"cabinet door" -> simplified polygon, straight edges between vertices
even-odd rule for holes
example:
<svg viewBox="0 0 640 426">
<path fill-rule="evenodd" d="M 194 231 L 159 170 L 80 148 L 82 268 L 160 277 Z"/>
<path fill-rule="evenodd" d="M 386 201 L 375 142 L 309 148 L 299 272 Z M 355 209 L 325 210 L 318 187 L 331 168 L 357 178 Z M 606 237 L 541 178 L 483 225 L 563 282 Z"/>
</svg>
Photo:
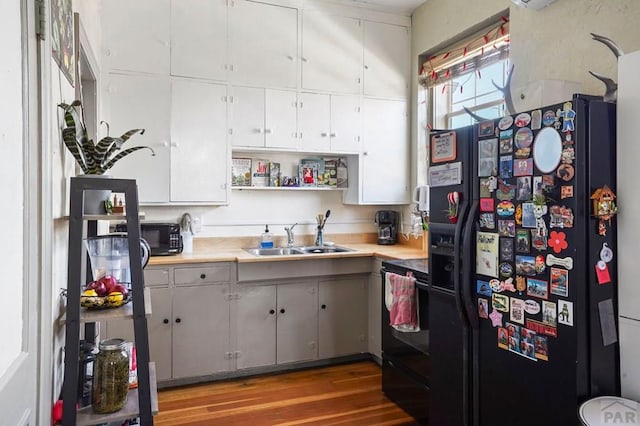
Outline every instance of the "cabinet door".
<svg viewBox="0 0 640 426">
<path fill-rule="evenodd" d="M 311 93 L 301 93 L 298 121 L 298 127 L 301 137 L 301 148 L 306 151 L 330 152 L 330 95 Z"/>
<path fill-rule="evenodd" d="M 328 15 L 324 13 L 315 11 L 305 11 L 303 16 L 302 39 L 302 88 L 307 89 L 359 94 L 361 89 L 363 51 L 361 21 L 352 18 Z"/>
<path fill-rule="evenodd" d="M 170 5 L 169 0 L 110 0 L 101 3 L 101 21 L 103 52 L 103 65 L 105 70 L 123 70 L 168 75 L 170 70 Z"/>
<path fill-rule="evenodd" d="M 169 202 L 170 153 L 169 148 L 171 91 L 169 77 L 112 74 L 107 75 L 106 113 L 111 133 L 118 136 L 130 129 L 145 128 L 144 135 L 134 135 L 126 144 L 124 148 L 141 145 L 151 147 L 155 152 L 155 157 L 147 150 L 140 150 L 120 159 L 108 173 L 119 178 L 137 179 L 139 202 Z"/>
<path fill-rule="evenodd" d="M 230 119 L 230 127 L 232 130 L 232 145 L 240 147 L 264 147 L 265 117 L 265 94 L 264 89 L 260 88 L 240 87 L 236 86 L 231 88 Z"/>
<path fill-rule="evenodd" d="M 156 366 L 156 374 L 159 381 L 171 379 L 172 375 L 171 362 L 172 358 L 171 353 L 172 344 L 171 301 L 171 294 L 169 288 L 150 288 L 152 312 L 147 319 L 147 323 L 150 357 L 150 361 L 155 362 Z M 129 319 L 116 319 L 107 321 L 105 336 L 100 338 L 121 338 L 127 341 L 135 341 L 133 326 L 133 321 Z"/>
<path fill-rule="evenodd" d="M 228 155 L 226 123 L 226 86 L 212 83 L 188 79 L 172 78 L 171 135 L 171 201 L 183 202 L 192 201 L 226 203 L 226 193 Z"/>
<path fill-rule="evenodd" d="M 409 92 L 409 88 L 411 64 L 411 41 L 408 27 L 376 22 L 364 22 L 364 95 L 369 96 L 399 98 L 407 99 Z"/>
<path fill-rule="evenodd" d="M 381 262 L 376 259 L 373 272 L 369 277 L 368 300 L 368 352 L 382 360 L 381 351 L 382 317 L 382 309 L 386 309 L 382 303 L 382 278 L 380 272 Z"/>
<path fill-rule="evenodd" d="M 363 152 L 361 158 L 362 171 L 360 176 L 362 188 L 361 202 L 365 204 L 403 204 L 408 202 L 409 158 L 409 151 L 407 121 L 407 103 L 403 101 L 397 101 L 370 99 L 363 99 L 363 121 L 366 125 L 363 130 Z"/>
<path fill-rule="evenodd" d="M 236 367 L 240 369 L 271 365 L 276 364 L 276 286 L 257 286 L 241 285 L 238 292 L 237 311 L 237 325 L 236 336 L 238 356 Z"/>
<path fill-rule="evenodd" d="M 281 90 L 265 89 L 265 143 L 267 147 L 274 148 L 296 149 L 298 145 L 298 141 L 296 137 L 297 125 L 297 110 L 296 106 L 297 96 L 295 92 L 286 90 Z"/>
<path fill-rule="evenodd" d="M 319 281 L 319 355 L 321 359 L 358 353 L 367 351 L 367 278 L 354 278 Z"/>
<path fill-rule="evenodd" d="M 225 355 L 229 350 L 229 342 L 230 306 L 228 298 L 229 290 L 229 284 L 187 287 L 174 287 L 173 306 L 173 378 L 200 376 L 229 370 L 229 361 Z"/>
<path fill-rule="evenodd" d="M 175 76 L 184 76 L 220 80 L 224 80 L 226 76 L 225 66 L 227 59 L 227 13 L 226 0 L 171 0 L 171 74 Z"/>
<path fill-rule="evenodd" d="M 360 100 L 358 96 L 344 95 L 331 95 L 331 130 L 330 134 L 331 144 L 331 152 L 338 153 L 359 153 L 361 144 L 361 131 Z"/>
<path fill-rule="evenodd" d="M 297 64 L 296 60 L 298 39 L 297 9 L 241 0 L 234 0 L 229 7 L 229 44 L 230 66 L 229 80 L 235 84 L 253 84 L 263 86 L 271 86 L 289 88 L 295 88 L 297 84 Z"/>
<path fill-rule="evenodd" d="M 307 282 L 303 283 L 297 283 L 278 285 L 277 294 L 277 364 L 317 359 L 318 354 L 317 349 L 318 309 L 317 286 L 316 282 Z"/>
</svg>

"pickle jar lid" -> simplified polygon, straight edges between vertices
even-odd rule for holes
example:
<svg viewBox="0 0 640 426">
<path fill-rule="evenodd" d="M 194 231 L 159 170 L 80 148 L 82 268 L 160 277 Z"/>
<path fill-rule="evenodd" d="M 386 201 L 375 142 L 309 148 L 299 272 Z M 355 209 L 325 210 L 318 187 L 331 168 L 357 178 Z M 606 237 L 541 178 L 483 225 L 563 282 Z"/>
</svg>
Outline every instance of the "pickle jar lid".
<svg viewBox="0 0 640 426">
<path fill-rule="evenodd" d="M 105 351 L 122 349 L 125 343 L 124 339 L 118 338 L 114 338 L 112 339 L 107 339 L 100 342 L 99 347 L 100 350 L 105 350 Z"/>
</svg>

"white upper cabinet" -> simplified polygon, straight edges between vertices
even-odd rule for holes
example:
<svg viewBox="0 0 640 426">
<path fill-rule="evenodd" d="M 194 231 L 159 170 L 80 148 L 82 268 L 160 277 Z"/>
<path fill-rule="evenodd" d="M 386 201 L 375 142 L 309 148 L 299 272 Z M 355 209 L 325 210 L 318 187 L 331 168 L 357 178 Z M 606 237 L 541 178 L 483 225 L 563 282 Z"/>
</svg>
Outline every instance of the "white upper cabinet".
<svg viewBox="0 0 640 426">
<path fill-rule="evenodd" d="M 297 82 L 298 29 L 297 18 L 297 9 L 243 0 L 232 0 L 228 6 L 229 27 L 228 31 L 229 59 L 228 80 L 234 84 L 252 84 L 269 87 L 296 88 Z"/>
<path fill-rule="evenodd" d="M 108 0 L 101 2 L 101 22 L 103 49 L 103 66 L 105 70 L 123 70 L 168 75 L 170 68 L 170 39 L 171 17 L 169 0 Z"/>
<path fill-rule="evenodd" d="M 226 0 L 171 0 L 171 74 L 175 76 L 184 76 L 217 80 L 224 80 L 226 76 L 227 48 L 227 11 Z"/>
<path fill-rule="evenodd" d="M 170 134 L 170 117 L 171 85 L 169 77 L 116 74 L 107 75 L 106 86 L 107 90 L 105 114 L 110 125 L 110 134 L 118 136 L 130 129 L 145 128 L 145 135 L 134 135 L 122 148 L 142 145 L 151 147 L 155 152 L 155 157 L 147 150 L 135 152 L 119 160 L 108 173 L 114 177 L 137 179 L 140 203 L 151 202 L 169 202 Z"/>
<path fill-rule="evenodd" d="M 360 153 L 360 101 L 358 96 L 352 95 L 329 95 L 314 93 L 301 93 L 298 120 L 298 126 L 301 138 L 301 150 L 306 151 L 332 153 Z"/>
<path fill-rule="evenodd" d="M 230 124 L 232 139 L 232 147 L 251 147 L 289 149 L 296 149 L 298 144 L 296 124 L 297 117 L 296 104 L 297 97 L 295 91 L 242 87 L 234 86 L 231 90 L 230 102 L 231 108 Z"/>
<path fill-rule="evenodd" d="M 409 88 L 411 64 L 410 39 L 409 29 L 407 27 L 382 23 L 365 21 L 364 26 L 364 96 L 399 98 L 406 99 L 409 94 Z"/>
<path fill-rule="evenodd" d="M 363 123 L 363 142 L 359 165 L 352 171 L 350 163 L 349 180 L 356 179 L 356 184 L 350 186 L 343 199 L 344 204 L 407 204 L 409 200 L 409 153 L 407 115 L 407 102 L 398 100 L 386 100 L 365 98 L 362 105 Z"/>
<path fill-rule="evenodd" d="M 226 126 L 227 118 L 226 85 L 188 79 L 172 78 L 171 128 L 171 202 L 227 202 L 227 167 L 229 155 L 228 151 Z"/>
<path fill-rule="evenodd" d="M 362 69 L 363 54 L 361 21 L 353 18 L 328 15 L 317 11 L 305 11 L 303 15 L 302 34 L 302 89 L 321 90 L 357 94 L 361 93 Z"/>
</svg>

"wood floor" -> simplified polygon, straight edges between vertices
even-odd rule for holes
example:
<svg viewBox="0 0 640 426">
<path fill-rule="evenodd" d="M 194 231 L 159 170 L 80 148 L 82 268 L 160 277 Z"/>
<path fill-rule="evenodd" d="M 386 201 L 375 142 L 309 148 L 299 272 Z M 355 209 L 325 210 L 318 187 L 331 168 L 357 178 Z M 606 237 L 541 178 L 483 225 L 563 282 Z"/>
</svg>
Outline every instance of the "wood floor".
<svg viewBox="0 0 640 426">
<path fill-rule="evenodd" d="M 247 425 L 251 426 L 274 425 L 284 426 L 293 425 L 360 425 L 364 426 L 383 425 L 414 425 L 412 418 L 384 396 L 381 387 L 381 368 L 371 361 L 353 363 L 281 374 L 196 385 L 159 391 L 159 414 L 154 417 L 154 424 L 159 426 L 170 425 Z"/>
</svg>

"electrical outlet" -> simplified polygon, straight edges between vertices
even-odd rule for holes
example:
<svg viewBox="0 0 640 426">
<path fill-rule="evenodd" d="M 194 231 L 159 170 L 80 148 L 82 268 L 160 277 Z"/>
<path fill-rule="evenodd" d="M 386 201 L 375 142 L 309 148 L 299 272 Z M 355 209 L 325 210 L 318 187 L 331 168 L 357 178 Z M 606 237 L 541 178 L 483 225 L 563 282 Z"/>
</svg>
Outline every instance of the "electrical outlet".
<svg viewBox="0 0 640 426">
<path fill-rule="evenodd" d="M 192 220 L 193 233 L 198 233 L 202 231 L 202 222 L 201 217 L 193 217 Z"/>
</svg>

